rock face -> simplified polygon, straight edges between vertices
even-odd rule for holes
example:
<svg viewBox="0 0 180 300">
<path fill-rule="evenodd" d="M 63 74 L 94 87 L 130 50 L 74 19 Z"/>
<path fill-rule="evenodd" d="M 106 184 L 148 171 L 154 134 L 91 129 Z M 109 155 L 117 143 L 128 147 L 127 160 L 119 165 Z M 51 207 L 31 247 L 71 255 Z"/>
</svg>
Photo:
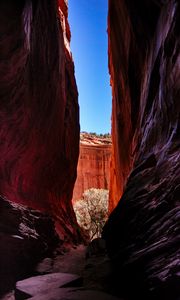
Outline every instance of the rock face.
<svg viewBox="0 0 180 300">
<path fill-rule="evenodd" d="M 52 221 L 48 216 L 38 211 L 30 209 L 21 205 L 14 203 L 8 201 L 0 198 L 0 298 L 6 292 L 14 288 L 15 282 L 29 275 L 30 276 L 34 270 L 36 263 L 48 255 L 51 255 L 53 251 L 60 241 L 55 231 L 54 223 Z"/>
<path fill-rule="evenodd" d="M 74 66 L 69 48 L 70 32 L 67 17 L 67 1 L 47 0 L 40 0 L 36 1 L 28 0 L 1 0 L 0 5 L 0 97 L 1 101 L 0 108 L 0 151 L 1 155 L 0 164 L 0 193 L 14 202 L 21 203 L 33 208 L 46 211 L 53 215 L 61 236 L 73 236 L 78 238 L 77 232 L 73 227 L 76 223 L 71 203 L 73 187 L 76 177 L 76 171 L 79 149 L 79 109 L 77 99 L 78 95 L 74 75 Z"/>
<path fill-rule="evenodd" d="M 77 171 L 77 178 L 74 189 L 73 194 L 73 202 L 82 198 L 84 191 L 91 188 L 104 189 L 109 189 L 110 177 L 110 168 L 111 154 L 112 146 L 110 138 L 104 138 L 93 136 L 94 135 L 83 133 L 85 134 L 81 134 L 80 147 L 80 152 Z"/>
<path fill-rule="evenodd" d="M 111 215 L 102 235 L 106 240 L 109 253 L 112 259 L 117 287 L 117 292 L 121 291 L 126 297 L 142 299 L 179 299 L 180 293 L 180 100 L 180 63 L 179 48 L 180 8 L 179 1 L 159 1 L 151 0 L 139 1 L 109 0 L 109 19 L 108 23 L 109 45 L 109 62 L 113 95 L 113 125 L 112 132 L 113 136 L 115 169 L 113 177 L 117 184 L 117 189 L 110 192 L 113 198 L 112 207 L 117 203 L 117 199 L 124 189 L 123 195 L 116 208 Z"/>
</svg>

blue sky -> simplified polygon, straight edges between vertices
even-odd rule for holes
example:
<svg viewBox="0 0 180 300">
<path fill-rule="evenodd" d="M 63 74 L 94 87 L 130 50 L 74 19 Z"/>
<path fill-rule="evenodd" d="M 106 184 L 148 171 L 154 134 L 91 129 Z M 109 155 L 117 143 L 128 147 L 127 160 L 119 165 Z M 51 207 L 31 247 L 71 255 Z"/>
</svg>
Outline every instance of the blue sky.
<svg viewBox="0 0 180 300">
<path fill-rule="evenodd" d="M 109 82 L 107 46 L 108 45 L 107 38 L 107 12 L 108 0 L 68 0 L 69 12 L 69 21 L 71 29 L 71 48 L 75 65 L 75 72 L 79 95 L 80 115 L 80 119 L 81 131 L 101 133 L 106 133 L 111 131 L 111 90 Z"/>
</svg>

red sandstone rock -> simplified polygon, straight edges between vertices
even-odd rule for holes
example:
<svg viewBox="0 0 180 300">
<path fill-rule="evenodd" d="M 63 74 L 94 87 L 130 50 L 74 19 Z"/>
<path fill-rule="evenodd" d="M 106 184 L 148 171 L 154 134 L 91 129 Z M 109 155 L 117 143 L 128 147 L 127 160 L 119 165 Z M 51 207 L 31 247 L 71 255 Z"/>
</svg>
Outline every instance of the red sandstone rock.
<svg viewBox="0 0 180 300">
<path fill-rule="evenodd" d="M 73 202 L 82 198 L 84 191 L 91 188 L 104 189 L 109 189 L 110 171 L 111 149 L 112 147 L 110 138 L 104 138 L 98 137 L 88 134 L 81 134 L 80 148 L 80 152 L 77 171 L 77 178 L 74 189 L 73 194 Z"/>
<path fill-rule="evenodd" d="M 117 188 L 111 191 L 112 198 L 117 192 L 117 197 L 113 198 L 112 208 L 124 188 L 124 193 L 117 207 L 112 213 L 105 228 L 103 236 L 106 240 L 109 253 L 112 259 L 114 271 L 114 280 L 118 292 L 126 298 L 149 299 L 179 299 L 180 293 L 180 175 L 180 75 L 179 36 L 180 5 L 179 1 L 157 1 L 149 0 L 139 1 L 109 0 L 109 23 L 108 27 L 109 41 L 109 62 L 113 94 L 113 126 L 112 131 L 115 156 L 113 166 L 114 177 L 117 183 Z"/>
<path fill-rule="evenodd" d="M 129 16 L 123 1 L 122 4 L 123 8 L 119 10 L 114 8 L 112 3 L 110 1 L 109 6 L 108 33 L 109 41 L 109 47 L 108 51 L 109 57 L 109 69 L 111 77 L 112 95 L 113 95 L 112 104 L 112 155 L 110 187 L 110 201 L 109 206 L 111 211 L 115 208 L 122 194 L 129 174 L 132 168 L 133 160 L 133 144 L 134 132 L 136 124 L 138 106 L 131 107 L 131 103 L 130 78 L 128 78 L 128 73 L 132 63 L 127 60 L 131 59 L 133 62 L 134 56 L 133 50 L 134 45 L 130 38 L 131 30 Z M 112 19 L 111 14 L 114 14 L 115 19 L 113 25 L 113 26 L 118 28 L 118 33 L 112 30 L 111 19 Z M 139 78 L 133 78 L 134 86 L 136 88 L 136 81 Z M 119 41 L 120 35 L 123 35 L 123 42 Z M 136 59 L 136 67 L 138 71 L 138 56 Z M 136 94 L 132 101 L 136 101 L 137 96 Z M 116 42 L 116 47 L 111 46 Z M 119 1 L 118 2 L 117 6 L 120 6 Z"/>
<path fill-rule="evenodd" d="M 57 227 L 62 238 L 64 236 L 78 238 L 74 225 L 76 223 L 74 213 L 71 205 L 72 193 L 75 180 L 79 148 L 79 118 L 78 97 L 74 73 L 74 67 L 69 47 L 70 33 L 67 18 L 67 6 L 65 1 L 59 1 L 59 8 L 56 0 L 23 1 L 3 0 L 0 3 L 0 97 L 1 101 L 0 108 L 0 193 L 12 201 L 25 204 L 31 207 L 46 211 L 51 214 L 57 222 Z"/>
</svg>

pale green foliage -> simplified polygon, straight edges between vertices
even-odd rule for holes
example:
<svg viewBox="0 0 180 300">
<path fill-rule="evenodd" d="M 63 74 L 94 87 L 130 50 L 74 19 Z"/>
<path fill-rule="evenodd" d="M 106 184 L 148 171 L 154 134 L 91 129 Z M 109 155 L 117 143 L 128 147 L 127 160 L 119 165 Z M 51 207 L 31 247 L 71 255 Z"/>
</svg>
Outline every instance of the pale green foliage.
<svg viewBox="0 0 180 300">
<path fill-rule="evenodd" d="M 83 198 L 78 201 L 74 204 L 74 209 L 77 219 L 79 226 L 84 230 L 91 240 L 98 237 L 102 237 L 101 236 L 102 229 L 108 217 L 108 203 L 109 191 L 104 189 L 98 189 L 92 188 L 90 189 L 85 191 L 83 195 Z"/>
</svg>

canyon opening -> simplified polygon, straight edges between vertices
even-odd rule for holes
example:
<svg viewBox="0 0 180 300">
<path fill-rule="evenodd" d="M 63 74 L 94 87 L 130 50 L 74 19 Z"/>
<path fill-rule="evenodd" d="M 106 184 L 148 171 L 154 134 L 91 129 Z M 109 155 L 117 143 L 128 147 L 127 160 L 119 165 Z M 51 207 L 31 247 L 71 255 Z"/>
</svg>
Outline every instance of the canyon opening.
<svg viewBox="0 0 180 300">
<path fill-rule="evenodd" d="M 108 69 L 108 40 L 107 29 L 108 1 L 100 0 L 95 5 L 94 1 L 79 1 L 78 3 L 74 0 L 68 0 L 69 21 L 71 32 L 71 41 L 70 46 L 75 67 L 75 75 L 78 91 L 78 100 L 80 108 L 80 151 L 77 172 L 77 178 L 74 186 L 72 203 L 75 211 L 78 223 L 87 236 L 91 239 L 96 238 L 101 236 L 102 229 L 108 215 L 110 179 L 110 165 L 112 145 L 110 131 L 111 133 L 111 105 L 112 99 L 109 74 Z"/>
<path fill-rule="evenodd" d="M 107 3 L 107 13 L 108 64 L 112 93 L 111 129 L 104 132 L 100 129 L 99 135 L 111 131 L 111 138 L 80 132 L 78 89 L 80 89 L 76 63 L 84 59 L 82 54 L 74 64 L 73 58 L 77 53 L 70 46 L 71 36 L 77 28 L 69 21 L 72 17 L 71 13 L 77 9 L 81 10 L 81 5 L 87 5 L 85 0 L 76 1 L 74 9 L 71 0 L 17 0 L 1 0 L 0 5 L 0 214 L 0 299 L 44 299 L 78 299 L 129 300 L 133 299 L 162 300 L 178 300 L 180 296 L 180 153 L 180 67 L 179 42 L 180 3 L 176 0 L 141 0 L 137 1 L 127 0 L 91 1 L 92 9 L 86 12 L 93 18 L 99 3 Z M 95 231 L 92 225 L 87 239 L 86 224 L 78 225 L 72 203 L 78 203 L 82 212 L 82 204 L 77 200 L 87 200 L 91 202 L 91 210 L 104 221 Z M 103 202 L 101 207 L 108 207 L 108 211 L 97 212 L 99 200 Z M 92 186 L 92 175 L 98 171 L 96 186 Z M 83 49 L 83 42 L 79 36 L 79 49 Z M 83 211 L 79 223 L 84 221 Z M 68 6 L 72 9 L 68 18 Z M 96 105 L 91 101 L 94 111 Z M 83 73 L 88 74 L 87 67 Z M 85 120 L 87 115 L 83 113 Z"/>
</svg>

